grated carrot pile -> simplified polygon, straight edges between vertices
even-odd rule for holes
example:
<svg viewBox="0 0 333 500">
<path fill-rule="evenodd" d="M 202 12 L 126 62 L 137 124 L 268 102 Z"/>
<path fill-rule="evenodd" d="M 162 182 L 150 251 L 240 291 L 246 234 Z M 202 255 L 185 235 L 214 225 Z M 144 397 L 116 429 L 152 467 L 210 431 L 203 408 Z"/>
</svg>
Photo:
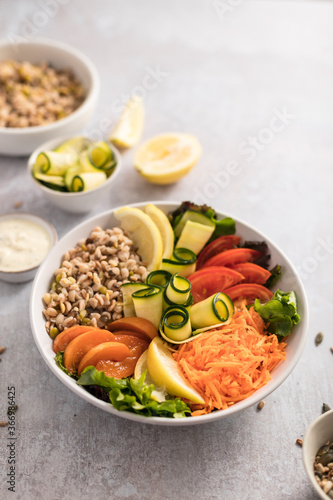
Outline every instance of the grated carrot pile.
<svg viewBox="0 0 333 500">
<path fill-rule="evenodd" d="M 286 343 L 279 343 L 276 336 L 266 333 L 264 323 L 259 314 L 255 312 L 253 308 L 247 309 L 245 303 L 238 305 L 236 312 L 222 327 L 203 333 L 191 342 L 182 344 L 180 348 L 173 356 L 178 363 L 184 375 L 205 400 L 205 405 L 192 405 L 193 416 L 210 413 L 215 409 L 224 409 L 248 397 L 268 382 L 271 378 L 270 372 L 285 358 Z"/>
</svg>

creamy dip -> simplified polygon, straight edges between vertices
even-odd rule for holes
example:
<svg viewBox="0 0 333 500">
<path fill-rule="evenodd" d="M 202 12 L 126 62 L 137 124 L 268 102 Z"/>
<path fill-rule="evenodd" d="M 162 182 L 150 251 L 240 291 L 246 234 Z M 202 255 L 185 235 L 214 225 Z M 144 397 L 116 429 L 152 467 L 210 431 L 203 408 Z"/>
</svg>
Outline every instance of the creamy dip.
<svg viewBox="0 0 333 500">
<path fill-rule="evenodd" d="M 14 217 L 0 220 L 0 271 L 5 271 L 10 272 L 21 271 L 32 268 L 39 265 L 51 248 L 51 239 L 46 229 L 35 222 L 27 219 Z"/>
</svg>

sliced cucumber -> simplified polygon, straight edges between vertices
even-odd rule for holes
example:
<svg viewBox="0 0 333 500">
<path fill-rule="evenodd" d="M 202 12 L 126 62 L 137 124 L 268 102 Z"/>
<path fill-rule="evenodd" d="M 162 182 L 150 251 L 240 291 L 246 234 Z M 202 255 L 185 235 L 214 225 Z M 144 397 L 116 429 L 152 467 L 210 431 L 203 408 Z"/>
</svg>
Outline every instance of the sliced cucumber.
<svg viewBox="0 0 333 500">
<path fill-rule="evenodd" d="M 215 228 L 215 223 L 211 221 L 212 220 L 205 215 L 199 212 L 191 210 L 187 210 L 181 218 L 178 223 L 174 229 L 175 235 L 178 238 L 181 234 L 185 225 L 188 220 L 212 227 L 214 230 Z"/>
<path fill-rule="evenodd" d="M 176 248 L 186 248 L 192 250 L 197 256 L 204 247 L 211 237 L 215 229 L 215 225 L 210 226 L 199 223 L 191 220 L 187 220 L 179 238 L 176 245 Z"/>
<path fill-rule="evenodd" d="M 205 327 L 214 325 L 220 322 L 225 322 L 229 317 L 229 309 L 223 299 L 223 294 L 219 292 L 204 300 L 195 304 L 191 306 L 189 313 L 193 329 L 200 329 Z"/>
<path fill-rule="evenodd" d="M 158 329 L 160 324 L 160 320 L 163 312 L 163 288 L 156 285 L 145 285 L 141 290 L 137 290 L 132 294 L 132 298 L 134 305 L 136 316 L 144 318 L 150 321 Z"/>
</svg>

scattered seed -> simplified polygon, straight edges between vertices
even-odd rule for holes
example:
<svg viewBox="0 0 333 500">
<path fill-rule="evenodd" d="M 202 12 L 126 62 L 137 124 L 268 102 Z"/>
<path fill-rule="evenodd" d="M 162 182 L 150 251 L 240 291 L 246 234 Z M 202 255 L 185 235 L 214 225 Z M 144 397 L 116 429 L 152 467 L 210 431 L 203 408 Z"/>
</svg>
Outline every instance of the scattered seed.
<svg viewBox="0 0 333 500">
<path fill-rule="evenodd" d="M 327 441 L 317 451 L 313 466 L 316 479 L 319 485 L 329 498 L 333 498 L 333 441 Z"/>
<path fill-rule="evenodd" d="M 315 340 L 315 344 L 316 346 L 320 345 L 323 340 L 324 336 L 322 332 L 320 332 L 316 335 Z"/>
<path fill-rule="evenodd" d="M 331 407 L 325 403 L 323 403 L 322 408 L 322 413 L 324 413 L 331 410 Z"/>
<path fill-rule="evenodd" d="M 298 446 L 302 447 L 303 443 L 303 440 L 299 438 L 297 438 L 296 443 Z"/>
<path fill-rule="evenodd" d="M 0 347 L 0 354 L 3 354 L 6 349 L 6 347 Z"/>
<path fill-rule="evenodd" d="M 330 350 L 332 353 L 333 355 L 333 347 L 331 347 Z"/>
<path fill-rule="evenodd" d="M 21 201 L 16 201 L 18 202 L 14 203 L 14 208 L 20 208 L 22 206 L 23 202 Z"/>
<path fill-rule="evenodd" d="M 6 421 L 0 421 L 0 427 L 4 427 L 8 425 L 8 422 Z"/>
<path fill-rule="evenodd" d="M 265 403 L 264 401 L 260 401 L 257 406 L 258 411 L 259 410 L 262 410 L 263 406 L 264 408 Z"/>
</svg>

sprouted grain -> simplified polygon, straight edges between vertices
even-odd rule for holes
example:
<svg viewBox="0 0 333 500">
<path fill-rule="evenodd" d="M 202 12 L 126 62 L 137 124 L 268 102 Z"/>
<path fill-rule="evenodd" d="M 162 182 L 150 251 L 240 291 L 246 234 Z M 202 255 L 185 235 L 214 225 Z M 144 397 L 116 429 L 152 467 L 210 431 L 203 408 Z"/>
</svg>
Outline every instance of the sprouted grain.
<svg viewBox="0 0 333 500">
<path fill-rule="evenodd" d="M 35 65 L 25 61 L 21 62 L 8 60 L 0 62 L 0 127 L 18 128 L 45 125 L 56 121 L 69 115 L 79 107 L 85 98 L 85 91 L 82 85 L 77 80 L 70 69 L 56 69 L 46 63 Z"/>
<path fill-rule="evenodd" d="M 87 239 L 80 240 L 74 248 L 65 253 L 60 267 L 54 271 L 54 279 L 49 290 L 43 297 L 44 308 L 43 312 L 46 323 L 46 329 L 52 339 L 64 329 L 77 324 L 89 325 L 102 328 L 111 321 L 119 319 L 123 316 L 123 299 L 120 287 L 122 283 L 133 282 L 142 282 L 146 279 L 147 271 L 135 249 L 133 242 L 125 235 L 122 229 L 116 227 L 104 230 L 100 227 L 95 227 Z"/>
</svg>

